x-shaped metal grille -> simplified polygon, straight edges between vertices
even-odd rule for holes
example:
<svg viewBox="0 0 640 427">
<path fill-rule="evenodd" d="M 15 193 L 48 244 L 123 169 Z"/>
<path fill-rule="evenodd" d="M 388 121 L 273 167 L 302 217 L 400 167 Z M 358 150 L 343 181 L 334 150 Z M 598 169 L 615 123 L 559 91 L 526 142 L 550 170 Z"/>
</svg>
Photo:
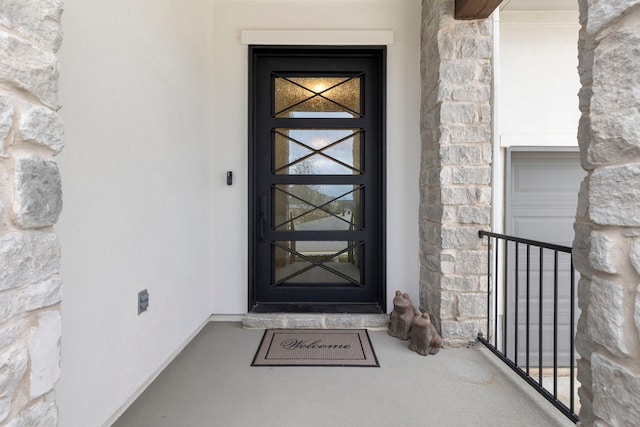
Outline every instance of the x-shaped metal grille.
<svg viewBox="0 0 640 427">
<path fill-rule="evenodd" d="M 343 254 L 354 250 L 364 244 L 361 242 L 352 242 L 345 248 L 333 254 L 325 256 L 325 257 L 318 261 L 295 250 L 282 243 L 276 241 L 272 243 L 277 247 L 311 264 L 298 270 L 279 280 L 276 280 L 274 284 L 278 285 L 286 282 L 314 268 L 321 268 L 335 275 L 356 285 L 361 286 L 361 282 L 345 274 L 330 267 L 325 264 L 333 259 L 338 257 Z"/>
<path fill-rule="evenodd" d="M 294 80 L 294 77 L 288 77 L 273 73 L 274 77 L 279 78 L 301 89 L 306 92 L 310 92 L 311 95 L 288 106 L 276 112 L 273 116 L 277 117 L 285 113 L 294 109 L 302 104 L 318 98 L 322 99 L 336 106 L 343 111 L 347 112 L 357 117 L 363 117 L 360 111 L 357 111 L 333 99 L 327 95 L 327 93 L 341 86 L 360 78 L 364 73 L 359 74 L 348 78 L 320 91 L 317 91 Z"/>
<path fill-rule="evenodd" d="M 317 205 L 281 188 L 276 186 L 275 189 L 308 205 L 312 208 L 311 209 L 300 214 L 292 217 L 285 221 L 275 227 L 276 230 L 294 223 L 294 221 L 317 210 L 323 211 L 333 217 L 348 224 L 350 228 L 356 226 L 359 230 L 363 229 L 352 221 L 349 221 L 332 212 L 327 208 L 332 202 L 337 201 L 347 196 L 363 189 L 364 185 L 359 185 L 359 186 L 349 191 L 331 199 L 319 205 Z"/>
<path fill-rule="evenodd" d="M 288 135 L 277 129 L 274 129 L 273 132 L 302 147 L 312 152 L 291 162 L 276 168 L 275 173 L 277 174 L 316 155 L 319 155 L 332 161 L 359 174 L 363 173 L 363 170 L 348 164 L 323 152 L 353 138 L 358 135 L 362 135 L 364 133 L 363 129 L 359 129 L 358 131 L 337 140 L 321 148 L 315 148 L 310 145 Z"/>
</svg>

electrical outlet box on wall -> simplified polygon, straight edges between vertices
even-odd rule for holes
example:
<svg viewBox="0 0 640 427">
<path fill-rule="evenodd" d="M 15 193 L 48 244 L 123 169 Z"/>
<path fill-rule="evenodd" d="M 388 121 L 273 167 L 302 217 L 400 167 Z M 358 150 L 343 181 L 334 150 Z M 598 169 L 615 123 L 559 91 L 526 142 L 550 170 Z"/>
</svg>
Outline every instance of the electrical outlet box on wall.
<svg viewBox="0 0 640 427">
<path fill-rule="evenodd" d="M 138 315 L 147 310 L 149 305 L 149 294 L 147 289 L 140 291 L 138 294 Z"/>
</svg>

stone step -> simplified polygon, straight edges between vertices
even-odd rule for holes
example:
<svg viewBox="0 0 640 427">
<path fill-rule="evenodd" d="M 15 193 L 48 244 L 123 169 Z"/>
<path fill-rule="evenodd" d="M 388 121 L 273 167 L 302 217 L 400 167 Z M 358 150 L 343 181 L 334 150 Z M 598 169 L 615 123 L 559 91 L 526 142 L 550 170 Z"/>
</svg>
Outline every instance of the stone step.
<svg viewBox="0 0 640 427">
<path fill-rule="evenodd" d="M 384 314 L 363 314 L 307 313 L 248 313 L 244 316 L 242 321 L 244 328 L 251 329 L 281 329 L 285 328 L 316 329 L 352 329 L 361 328 L 375 330 L 379 330 L 386 329 L 388 324 L 388 315 Z"/>
</svg>

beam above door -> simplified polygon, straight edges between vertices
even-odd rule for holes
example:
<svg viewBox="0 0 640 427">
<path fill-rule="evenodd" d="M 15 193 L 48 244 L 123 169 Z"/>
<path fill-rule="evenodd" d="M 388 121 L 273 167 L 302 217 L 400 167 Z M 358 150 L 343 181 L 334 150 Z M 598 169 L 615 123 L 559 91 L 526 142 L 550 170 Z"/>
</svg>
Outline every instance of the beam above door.
<svg viewBox="0 0 640 427">
<path fill-rule="evenodd" d="M 503 0 L 455 0 L 455 19 L 460 20 L 469 20 L 484 19 L 490 16 L 497 7 L 501 4 Z"/>
</svg>

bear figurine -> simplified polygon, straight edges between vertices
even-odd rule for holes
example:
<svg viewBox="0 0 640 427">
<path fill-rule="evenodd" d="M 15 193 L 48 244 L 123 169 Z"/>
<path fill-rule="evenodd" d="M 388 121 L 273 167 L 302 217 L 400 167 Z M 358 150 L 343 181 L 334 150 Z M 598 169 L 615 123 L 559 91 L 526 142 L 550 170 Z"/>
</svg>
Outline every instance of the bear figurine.
<svg viewBox="0 0 640 427">
<path fill-rule="evenodd" d="M 439 350 L 442 345 L 442 339 L 431 322 L 430 317 L 428 313 L 421 313 L 416 310 L 412 325 L 411 334 L 411 342 L 409 346 L 409 349 L 416 352 L 421 355 L 426 356 L 430 354 L 435 355 Z"/>
<path fill-rule="evenodd" d="M 388 330 L 388 334 L 403 340 L 408 340 L 410 337 L 410 331 L 414 316 L 414 308 L 407 293 L 403 294 L 397 290 L 393 301 L 394 308 L 390 315 Z"/>
</svg>

